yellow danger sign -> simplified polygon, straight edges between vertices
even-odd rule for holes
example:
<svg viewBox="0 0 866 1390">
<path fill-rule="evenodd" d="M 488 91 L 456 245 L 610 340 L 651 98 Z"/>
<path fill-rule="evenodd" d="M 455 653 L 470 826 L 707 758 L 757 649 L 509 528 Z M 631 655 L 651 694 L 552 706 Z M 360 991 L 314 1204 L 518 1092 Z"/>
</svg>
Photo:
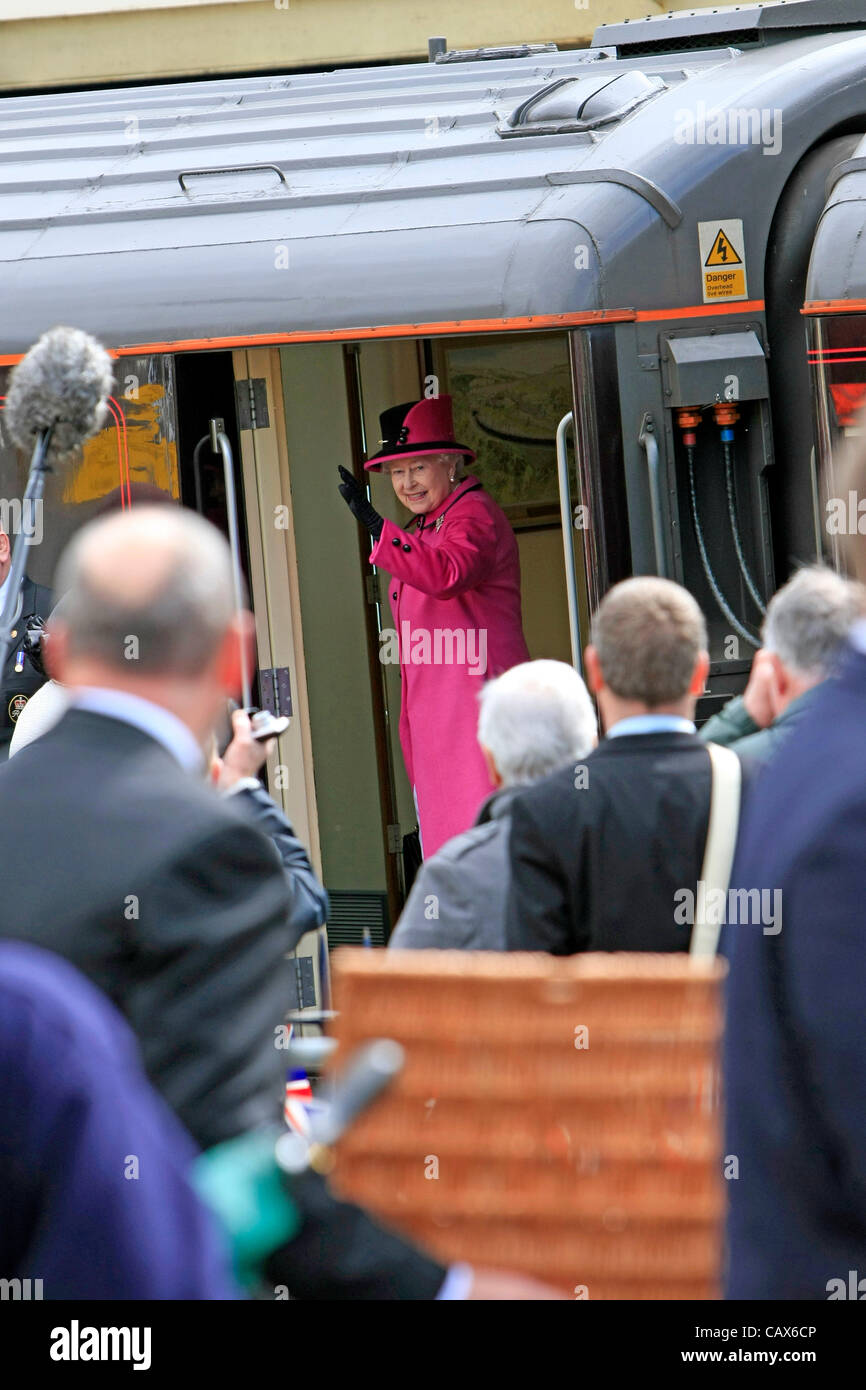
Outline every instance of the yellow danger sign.
<svg viewBox="0 0 866 1390">
<path fill-rule="evenodd" d="M 698 223 L 703 296 L 703 303 L 747 298 L 747 286 L 742 221 L 738 219 L 728 219 L 721 221 Z"/>
</svg>

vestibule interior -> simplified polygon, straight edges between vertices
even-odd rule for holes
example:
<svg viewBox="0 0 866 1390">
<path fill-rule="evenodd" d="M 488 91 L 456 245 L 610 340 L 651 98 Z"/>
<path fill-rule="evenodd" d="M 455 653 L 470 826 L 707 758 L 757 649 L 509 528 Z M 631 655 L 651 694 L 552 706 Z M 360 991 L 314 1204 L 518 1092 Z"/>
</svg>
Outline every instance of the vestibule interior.
<svg viewBox="0 0 866 1390">
<path fill-rule="evenodd" d="M 453 395 L 456 438 L 476 450 L 478 457 L 470 469 L 505 509 L 517 535 L 521 561 L 524 626 L 531 655 L 571 661 L 554 439 L 558 421 L 572 406 L 567 338 L 561 334 L 529 334 L 292 345 L 280 349 L 288 459 L 323 876 L 333 902 L 328 932 L 332 944 L 363 939 L 365 926 L 374 944 L 387 938 L 406 887 L 400 846 L 417 821 L 399 744 L 400 667 L 378 662 L 378 631 L 392 624 L 386 575 L 373 587 L 368 542 L 337 491 L 339 463 L 361 475 L 361 460 L 379 448 L 379 414 L 389 407 L 439 390 Z M 409 520 L 385 475 L 370 474 L 373 505 L 403 526 Z"/>
</svg>

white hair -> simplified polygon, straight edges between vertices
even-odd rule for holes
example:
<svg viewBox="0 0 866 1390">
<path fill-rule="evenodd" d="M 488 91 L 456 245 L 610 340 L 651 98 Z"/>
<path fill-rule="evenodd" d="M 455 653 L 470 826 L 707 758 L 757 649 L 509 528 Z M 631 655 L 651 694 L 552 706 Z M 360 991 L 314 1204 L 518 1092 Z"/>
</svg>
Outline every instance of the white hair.
<svg viewBox="0 0 866 1390">
<path fill-rule="evenodd" d="M 863 611 L 864 590 L 827 567 L 817 565 L 803 568 L 777 592 L 769 603 L 763 629 L 763 645 L 771 651 L 795 674 L 815 680 L 823 679 L 829 674 L 850 628 Z"/>
<path fill-rule="evenodd" d="M 531 783 L 590 752 L 596 742 L 597 722 L 592 702 L 582 679 L 571 666 L 559 661 L 542 659 L 516 665 L 483 687 L 480 695 L 479 742 L 492 753 L 504 786 Z"/>
</svg>

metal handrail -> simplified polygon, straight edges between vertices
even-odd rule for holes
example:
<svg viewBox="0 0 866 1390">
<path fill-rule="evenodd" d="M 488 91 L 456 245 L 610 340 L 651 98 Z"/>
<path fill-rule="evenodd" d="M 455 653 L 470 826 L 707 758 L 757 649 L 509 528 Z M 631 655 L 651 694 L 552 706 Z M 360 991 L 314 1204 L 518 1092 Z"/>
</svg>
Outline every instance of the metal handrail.
<svg viewBox="0 0 866 1390">
<path fill-rule="evenodd" d="M 647 414 L 643 417 L 638 440 L 646 455 L 648 470 L 651 514 L 657 574 L 661 577 L 667 577 L 667 561 L 663 522 L 663 509 L 659 462 L 659 450 L 651 415 Z"/>
<path fill-rule="evenodd" d="M 573 412 L 569 412 L 560 420 L 556 433 L 556 447 L 566 582 L 568 615 L 572 658 L 572 663 L 579 674 L 583 675 L 582 657 L 580 639 L 576 568 L 572 533 L 573 521 L 566 438 L 568 428 L 574 424 Z"/>
</svg>

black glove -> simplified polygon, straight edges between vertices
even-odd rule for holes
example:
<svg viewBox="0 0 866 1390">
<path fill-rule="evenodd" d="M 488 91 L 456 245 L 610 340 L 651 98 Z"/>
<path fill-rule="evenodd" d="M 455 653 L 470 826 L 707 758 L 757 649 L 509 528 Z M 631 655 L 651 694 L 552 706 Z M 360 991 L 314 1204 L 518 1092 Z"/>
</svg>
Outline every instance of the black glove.
<svg viewBox="0 0 866 1390">
<path fill-rule="evenodd" d="M 44 631 L 44 620 L 38 615 L 32 615 L 26 619 L 25 631 L 22 638 L 22 646 L 32 666 L 43 678 L 47 678 L 47 674 L 44 664 L 44 654 L 46 638 Z"/>
<path fill-rule="evenodd" d="M 361 486 L 351 473 L 343 466 L 339 466 L 339 472 L 343 480 L 338 486 L 341 494 L 358 521 L 363 525 L 377 541 L 384 525 L 384 520 L 367 499 Z"/>
</svg>

